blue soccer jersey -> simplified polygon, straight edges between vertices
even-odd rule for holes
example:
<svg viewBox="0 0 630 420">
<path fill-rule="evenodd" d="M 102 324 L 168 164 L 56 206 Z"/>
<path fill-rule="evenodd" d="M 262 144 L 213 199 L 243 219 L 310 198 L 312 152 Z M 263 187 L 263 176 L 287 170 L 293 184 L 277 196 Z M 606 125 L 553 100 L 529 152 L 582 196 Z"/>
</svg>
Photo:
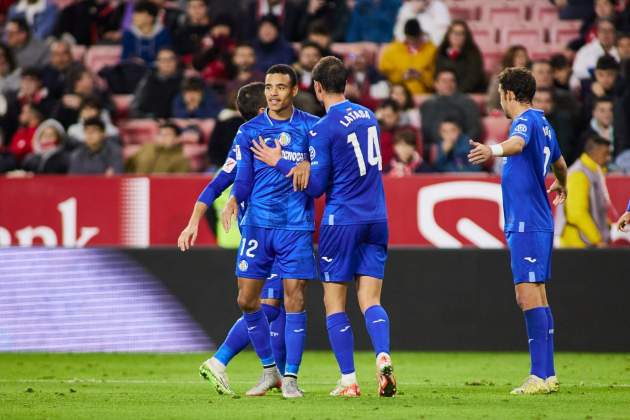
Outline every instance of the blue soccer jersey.
<svg viewBox="0 0 630 420">
<path fill-rule="evenodd" d="M 242 225 L 278 229 L 314 231 L 314 220 L 313 199 L 303 192 L 294 192 L 292 181 L 280 172 L 255 158 L 251 149 L 253 141 L 262 137 L 268 146 L 275 147 L 275 140 L 279 141 L 282 147 L 282 158 L 295 163 L 308 159 L 308 133 L 319 118 L 295 108 L 289 120 L 273 120 L 266 111 L 241 126 L 235 140 L 235 155 L 237 163 L 237 173 L 232 193 L 239 202 L 248 201 L 248 205 Z"/>
<path fill-rule="evenodd" d="M 378 122 L 372 111 L 365 107 L 346 100 L 330 107 L 327 114 L 309 132 L 310 141 L 311 179 L 309 183 L 309 193 L 318 196 L 326 191 L 326 205 L 321 225 L 348 225 L 387 222 L 387 214 L 383 184 L 381 176 L 383 167 L 379 141 L 380 130 Z"/>
<path fill-rule="evenodd" d="M 503 169 L 502 182 L 503 206 L 506 232 L 520 232 L 553 231 L 553 220 L 546 190 L 545 180 L 550 164 L 555 162 L 562 156 L 554 131 L 541 110 L 529 109 L 513 120 L 508 137 L 519 136 L 526 142 L 522 153 L 504 158 L 505 162 Z"/>
</svg>

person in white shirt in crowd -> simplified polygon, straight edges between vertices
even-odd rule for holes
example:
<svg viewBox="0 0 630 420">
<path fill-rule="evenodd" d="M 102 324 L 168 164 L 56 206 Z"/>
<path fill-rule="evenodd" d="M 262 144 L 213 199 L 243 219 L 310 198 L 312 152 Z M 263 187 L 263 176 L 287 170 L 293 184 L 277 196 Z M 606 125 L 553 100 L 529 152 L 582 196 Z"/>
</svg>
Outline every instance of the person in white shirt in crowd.
<svg viewBox="0 0 630 420">
<path fill-rule="evenodd" d="M 404 27 L 407 20 L 414 18 L 418 19 L 421 27 L 428 36 L 434 45 L 440 45 L 444 37 L 451 22 L 451 17 L 447 5 L 441 0 L 409 0 L 404 2 L 399 11 L 394 29 L 394 37 L 402 42 L 405 38 Z"/>
<path fill-rule="evenodd" d="M 597 21 L 597 38 L 580 48 L 577 53 L 573 65 L 573 73 L 570 82 L 570 87 L 576 90 L 580 88 L 581 80 L 591 78 L 598 59 L 605 54 L 609 54 L 619 61 L 619 54 L 615 44 L 616 40 L 616 30 L 613 22 L 609 19 L 602 18 Z"/>
</svg>

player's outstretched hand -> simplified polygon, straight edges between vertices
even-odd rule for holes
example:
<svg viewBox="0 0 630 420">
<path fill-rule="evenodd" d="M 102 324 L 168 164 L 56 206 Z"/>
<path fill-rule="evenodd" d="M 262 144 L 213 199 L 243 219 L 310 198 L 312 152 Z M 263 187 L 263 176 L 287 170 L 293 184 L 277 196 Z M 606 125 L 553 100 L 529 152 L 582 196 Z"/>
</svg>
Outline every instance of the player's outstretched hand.
<svg viewBox="0 0 630 420">
<path fill-rule="evenodd" d="M 178 240 L 178 246 L 181 251 L 185 251 L 191 248 L 195 243 L 197 237 L 198 231 L 198 226 L 192 226 L 188 225 L 180 234 Z"/>
<path fill-rule="evenodd" d="M 567 192 L 566 188 L 559 183 L 556 179 L 547 191 L 548 195 L 554 192 L 558 193 L 557 194 L 553 201 L 554 206 L 557 206 L 561 204 L 566 200 L 567 196 Z"/>
<path fill-rule="evenodd" d="M 491 148 L 487 146 L 478 142 L 472 141 L 474 140 L 469 140 L 469 144 L 470 144 L 472 148 L 468 155 L 468 159 L 470 163 L 478 165 L 483 163 L 487 161 L 492 157 L 492 153 Z"/>
<path fill-rule="evenodd" d="M 287 177 L 293 176 L 293 181 L 294 191 L 302 191 L 306 189 L 308 185 L 310 174 L 310 170 L 311 166 L 309 161 L 302 161 L 294 167 L 291 170 L 288 174 Z"/>
<path fill-rule="evenodd" d="M 234 196 L 230 196 L 227 202 L 225 207 L 222 212 L 221 215 L 222 224 L 226 233 L 231 229 L 232 220 L 235 220 L 238 215 L 238 204 Z"/>
<path fill-rule="evenodd" d="M 254 140 L 252 143 L 253 147 L 250 148 L 254 154 L 257 159 L 263 162 L 272 167 L 275 167 L 281 158 L 281 152 L 282 148 L 278 140 L 275 140 L 275 147 L 271 147 L 267 146 L 263 138 L 259 137 L 258 141 Z"/>
<path fill-rule="evenodd" d="M 624 232 L 626 227 L 626 226 L 630 225 L 630 212 L 625 212 L 619 219 L 617 223 L 617 226 L 618 230 Z"/>
</svg>

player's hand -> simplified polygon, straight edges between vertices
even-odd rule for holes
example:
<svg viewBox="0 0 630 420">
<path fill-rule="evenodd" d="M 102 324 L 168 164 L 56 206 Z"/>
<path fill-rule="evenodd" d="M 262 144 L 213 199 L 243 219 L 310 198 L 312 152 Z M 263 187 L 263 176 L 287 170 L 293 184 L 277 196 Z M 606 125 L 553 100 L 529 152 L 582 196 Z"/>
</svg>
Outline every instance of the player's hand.
<svg viewBox="0 0 630 420">
<path fill-rule="evenodd" d="M 472 148 L 468 155 L 468 159 L 470 163 L 478 165 L 483 163 L 487 161 L 492 157 L 492 153 L 491 148 L 487 146 L 478 142 L 472 141 L 474 140 L 469 140 L 469 144 L 470 144 Z"/>
<path fill-rule="evenodd" d="M 625 232 L 625 227 L 630 224 L 630 212 L 625 212 L 619 219 L 617 222 L 617 229 L 620 231 Z"/>
<path fill-rule="evenodd" d="M 275 167 L 281 158 L 281 152 L 282 148 L 278 140 L 275 140 L 275 147 L 270 147 L 266 145 L 262 137 L 259 137 L 259 141 L 253 140 L 253 147 L 250 148 L 254 154 L 257 159 L 263 162 L 272 167 Z"/>
<path fill-rule="evenodd" d="M 557 194 L 553 201 L 554 206 L 557 206 L 561 204 L 566 200 L 567 196 L 567 189 L 558 182 L 556 179 L 547 191 L 548 194 L 552 194 L 550 193 L 556 192 Z"/>
<path fill-rule="evenodd" d="M 178 246 L 181 251 L 185 251 L 191 248 L 195 243 L 197 237 L 198 231 L 198 226 L 192 226 L 188 225 L 180 234 L 178 240 Z"/>
<path fill-rule="evenodd" d="M 301 162 L 291 169 L 287 177 L 293 176 L 293 183 L 294 191 L 302 191 L 307 188 L 310 175 L 310 170 L 311 166 L 309 162 L 305 160 Z"/>
<path fill-rule="evenodd" d="M 221 214 L 222 224 L 226 233 L 230 230 L 232 224 L 232 220 L 236 219 L 238 215 L 238 204 L 234 196 L 230 196 L 229 200 L 227 201 L 226 205 Z"/>
</svg>

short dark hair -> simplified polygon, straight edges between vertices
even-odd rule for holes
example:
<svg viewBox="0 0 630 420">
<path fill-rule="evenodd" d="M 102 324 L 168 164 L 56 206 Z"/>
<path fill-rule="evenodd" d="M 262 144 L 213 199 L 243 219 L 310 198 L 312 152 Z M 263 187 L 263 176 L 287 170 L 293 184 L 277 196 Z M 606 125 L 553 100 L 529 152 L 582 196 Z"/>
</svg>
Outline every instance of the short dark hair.
<svg viewBox="0 0 630 420">
<path fill-rule="evenodd" d="M 605 54 L 598 59 L 596 65 L 596 70 L 611 70 L 618 71 L 620 70 L 620 66 L 616 59 L 612 56 L 608 54 Z"/>
<path fill-rule="evenodd" d="M 380 104 L 377 109 L 381 109 L 390 108 L 395 112 L 400 112 L 400 107 L 398 103 L 392 99 L 384 99 Z"/>
<path fill-rule="evenodd" d="M 600 24 L 605 23 L 609 23 L 614 27 L 615 27 L 615 23 L 614 20 L 608 17 L 599 17 L 601 18 L 597 18 L 595 22 L 595 26 L 598 31 Z"/>
<path fill-rule="evenodd" d="M 324 20 L 315 20 L 309 25 L 308 32 L 307 30 L 308 35 L 314 34 L 327 36 L 331 36 L 331 31 L 330 29 Z"/>
<path fill-rule="evenodd" d="M 280 31 L 281 27 L 278 18 L 271 14 L 267 14 L 269 15 L 266 15 L 261 18 L 260 19 L 258 23 L 258 30 L 264 23 L 268 23 L 272 25 L 276 28 L 276 30 Z"/>
<path fill-rule="evenodd" d="M 608 96 L 600 96 L 602 97 L 597 97 L 594 99 L 592 109 L 594 110 L 598 104 L 603 103 L 610 103 L 614 105 L 614 101 L 612 97 Z"/>
<path fill-rule="evenodd" d="M 407 128 L 402 128 L 404 129 L 397 130 L 394 134 L 393 144 L 404 143 L 415 148 L 417 147 L 417 137 L 416 133 L 413 129 Z"/>
<path fill-rule="evenodd" d="M 569 61 L 564 54 L 555 54 L 551 56 L 550 61 L 551 66 L 555 70 L 562 69 L 567 67 L 571 67 Z"/>
<path fill-rule="evenodd" d="M 404 27 L 404 35 L 407 36 L 415 38 L 420 37 L 422 32 L 421 26 L 419 22 L 416 18 L 411 18 L 406 21 Z"/>
<path fill-rule="evenodd" d="M 81 110 L 87 107 L 88 108 L 92 108 L 96 109 L 100 111 L 102 110 L 102 106 L 100 102 L 96 97 L 92 96 L 88 96 L 81 101 L 80 108 Z"/>
<path fill-rule="evenodd" d="M 314 42 L 310 41 L 305 41 L 301 44 L 300 48 L 300 52 L 301 51 L 307 48 L 315 48 L 319 53 L 320 57 L 323 56 L 323 51 L 320 45 Z"/>
<path fill-rule="evenodd" d="M 202 92 L 206 89 L 206 85 L 202 78 L 196 77 L 190 77 L 183 80 L 181 89 L 183 92 L 194 91 Z"/>
<path fill-rule="evenodd" d="M 436 81 L 442 73 L 451 73 L 457 80 L 457 75 L 455 69 L 451 66 L 446 66 L 437 70 L 434 75 L 434 79 L 432 80 Z"/>
<path fill-rule="evenodd" d="M 319 60 L 313 69 L 312 75 L 313 81 L 317 81 L 321 84 L 324 91 L 331 93 L 344 93 L 348 75 L 348 71 L 343 62 L 339 58 L 332 56 L 328 56 Z"/>
<path fill-rule="evenodd" d="M 25 32 L 30 34 L 30 28 L 25 18 L 21 17 L 15 17 L 10 19 L 9 19 L 7 23 L 13 23 L 17 26 L 20 31 Z"/>
<path fill-rule="evenodd" d="M 531 103 L 536 90 L 536 82 L 530 70 L 523 68 L 512 67 L 503 70 L 498 77 L 499 85 L 503 90 L 505 92 L 511 91 L 515 96 L 516 100 L 521 103 Z"/>
<path fill-rule="evenodd" d="M 266 75 L 275 74 L 284 74 L 289 76 L 291 84 L 291 87 L 295 87 L 297 84 L 297 75 L 295 71 L 291 66 L 284 64 L 275 64 L 266 71 Z"/>
<path fill-rule="evenodd" d="M 584 145 L 584 152 L 589 152 L 600 146 L 605 146 L 609 147 L 612 145 L 611 141 L 595 133 L 589 136 L 588 136 Z"/>
<path fill-rule="evenodd" d="M 103 121 L 102 121 L 100 117 L 93 117 L 85 120 L 83 124 L 85 129 L 86 128 L 90 126 L 99 128 L 101 132 L 105 132 L 105 125 Z"/>
<path fill-rule="evenodd" d="M 182 130 L 181 129 L 178 125 L 171 121 L 166 121 L 159 125 L 160 130 L 161 129 L 172 129 L 176 136 L 180 135 Z"/>
<path fill-rule="evenodd" d="M 450 116 L 447 116 L 439 122 L 439 126 L 446 123 L 456 125 L 461 132 L 462 128 L 462 124 L 461 123 L 456 117 L 452 116 L 448 115 Z"/>
<path fill-rule="evenodd" d="M 22 78 L 28 77 L 36 79 L 41 81 L 42 79 L 42 75 L 40 69 L 39 69 L 35 67 L 28 67 L 24 69 L 23 68 L 21 75 Z"/>
<path fill-rule="evenodd" d="M 1 42 L 0 43 L 0 50 L 2 55 L 4 55 L 5 59 L 6 62 L 9 67 L 9 72 L 13 72 L 14 71 L 16 67 L 16 63 L 14 55 L 12 51 L 5 43 Z"/>
<path fill-rule="evenodd" d="M 249 120 L 258 115 L 259 108 L 265 108 L 267 104 L 264 92 L 264 83 L 260 82 L 254 82 L 243 86 L 238 91 L 236 101 L 236 106 L 241 115 L 245 120 Z"/>
<path fill-rule="evenodd" d="M 159 10 L 158 6 L 154 3 L 150 1 L 140 1 L 134 5 L 134 10 L 133 8 L 134 13 L 139 12 L 143 12 L 148 14 L 154 18 L 154 19 L 158 16 Z"/>
</svg>

